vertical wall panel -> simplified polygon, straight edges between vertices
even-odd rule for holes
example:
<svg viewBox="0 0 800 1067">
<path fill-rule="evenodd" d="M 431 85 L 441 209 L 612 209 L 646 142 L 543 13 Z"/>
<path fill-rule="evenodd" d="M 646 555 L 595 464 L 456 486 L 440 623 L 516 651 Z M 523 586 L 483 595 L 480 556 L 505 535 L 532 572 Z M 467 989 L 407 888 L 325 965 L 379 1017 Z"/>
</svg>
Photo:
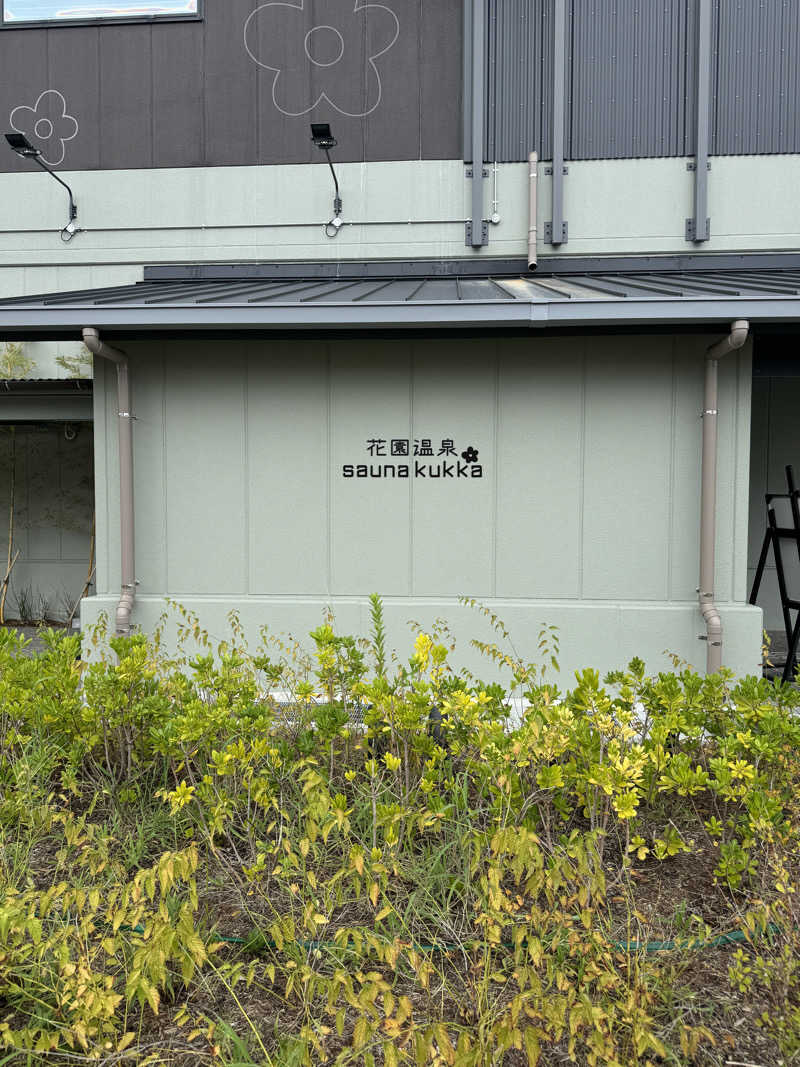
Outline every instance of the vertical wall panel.
<svg viewBox="0 0 800 1067">
<path fill-rule="evenodd" d="M 223 352 L 218 344 L 198 342 L 183 345 L 173 343 L 166 367 L 166 474 L 169 505 L 167 520 L 167 593 L 172 594 L 202 594 L 224 588 L 241 595 L 247 593 L 247 559 L 248 529 L 245 457 L 244 382 L 245 354 L 241 345 Z"/>
<path fill-rule="evenodd" d="M 362 465 L 382 470 L 383 465 L 398 465 L 404 460 L 385 456 L 369 456 L 368 440 L 408 439 L 411 435 L 410 352 L 406 342 L 384 342 L 338 343 L 330 345 L 331 432 L 330 511 L 331 593 L 340 595 L 365 594 L 376 590 L 388 596 L 407 595 L 411 592 L 411 526 L 410 517 L 411 479 L 343 477 L 343 464 Z"/>
<path fill-rule="evenodd" d="M 701 484 L 702 421 L 704 365 L 706 340 L 679 336 L 673 343 L 675 355 L 674 372 L 675 409 L 672 448 L 672 492 L 673 505 L 670 516 L 670 600 L 687 601 L 695 598 L 699 574 L 699 507 Z"/>
<path fill-rule="evenodd" d="M 419 93 L 420 159 L 451 159 L 459 157 L 462 147 L 462 75 L 461 52 L 463 48 L 462 37 L 462 0 L 420 0 Z M 411 79 L 406 72 L 406 86 Z M 398 8 L 398 15 L 402 18 L 402 11 Z M 396 153 L 392 159 L 402 158 Z"/>
<path fill-rule="evenodd" d="M 413 438 L 431 440 L 433 452 L 438 453 L 445 438 L 454 440 L 458 456 L 471 446 L 477 450 L 484 477 L 477 479 L 415 478 L 413 485 L 413 592 L 423 594 L 492 596 L 495 517 L 496 425 L 496 348 L 486 343 L 438 342 L 433 359 L 430 344 L 415 346 L 413 392 Z M 436 466 L 442 461 L 435 457 L 424 461 Z"/>
<path fill-rule="evenodd" d="M 153 126 L 152 58 L 151 26 L 147 25 L 104 26 L 100 60 L 99 96 L 100 100 L 100 166 L 113 166 L 117 169 L 153 166 L 152 138 Z"/>
<path fill-rule="evenodd" d="M 404 99 L 409 112 L 422 113 L 421 84 L 408 81 L 408 70 L 419 69 L 421 19 L 420 0 L 409 0 L 397 14 L 398 23 L 401 17 L 412 26 L 416 24 L 417 32 L 400 33 L 390 52 L 392 61 L 379 68 L 381 98 L 388 100 Z M 415 158 L 419 153 L 419 126 L 415 124 L 386 124 L 380 105 L 365 117 L 362 129 L 364 158 L 372 160 L 395 160 L 399 158 Z M 385 46 L 384 36 L 392 21 L 384 8 L 366 8 L 364 45 L 367 56 L 379 51 Z M 361 105 L 366 110 L 374 106 L 375 98 L 371 96 L 377 74 L 368 66 L 367 79 L 367 91 L 371 97 Z"/>
<path fill-rule="evenodd" d="M 125 345 L 133 368 L 131 375 L 132 407 L 135 418 L 133 431 L 135 444 L 134 491 L 136 578 L 140 583 L 139 592 L 145 595 L 155 594 L 167 588 L 167 491 L 164 460 L 165 422 L 165 344 L 134 343 Z M 115 390 L 116 374 L 113 365 L 109 364 L 106 372 L 110 389 Z M 112 569 L 119 569 L 119 543 L 113 549 Z M 108 424 L 109 431 L 116 437 L 118 420 L 115 416 Z M 113 467 L 110 479 L 114 485 L 118 485 L 118 467 Z M 98 358 L 97 365 L 106 363 Z"/>
<path fill-rule="evenodd" d="M 256 5 L 256 0 L 226 0 L 225 5 L 211 2 L 205 4 L 204 98 L 202 102 L 205 115 L 206 164 L 225 163 L 231 165 L 247 165 L 255 162 L 258 144 L 257 101 L 258 67 L 243 54 L 243 26 Z M 307 148 L 303 157 L 311 157 Z"/>
<path fill-rule="evenodd" d="M 497 595 L 501 597 L 578 598 L 580 588 L 581 562 L 581 499 L 584 369 L 583 343 L 568 339 L 530 340 L 505 342 L 500 348 L 498 454 Z"/>
<path fill-rule="evenodd" d="M 670 338 L 640 338 L 641 354 L 621 344 L 619 339 L 594 338 L 587 349 L 583 543 L 584 579 L 582 594 L 587 599 L 665 600 L 667 596 L 671 498 L 664 488 L 669 485 L 673 396 L 672 346 Z M 647 376 L 637 374 L 646 358 Z"/>
<path fill-rule="evenodd" d="M 202 99 L 204 78 L 204 40 L 202 23 L 190 23 L 188 34 L 185 23 L 160 25 L 152 37 L 153 71 L 153 166 L 166 167 L 185 165 L 202 165 L 204 161 L 204 133 L 203 110 L 197 103 Z M 179 51 L 182 56 L 183 64 L 176 64 L 175 57 Z"/>
<path fill-rule="evenodd" d="M 259 347 L 248 352 L 247 406 L 250 518 L 250 594 L 311 594 L 328 589 L 328 511 L 327 492 L 329 472 L 328 441 L 328 358 L 324 345 L 303 346 L 272 342 L 267 359 Z"/>
<path fill-rule="evenodd" d="M 77 136 L 65 144 L 65 160 L 68 152 L 72 166 L 63 169 L 87 169 L 99 167 L 101 153 L 99 76 L 100 69 L 99 31 L 95 28 L 89 33 L 74 27 L 65 35 L 48 31 L 48 68 L 47 87 L 57 90 L 64 96 L 67 112 L 78 120 Z M 53 119 L 57 122 L 58 116 L 53 114 Z"/>
</svg>

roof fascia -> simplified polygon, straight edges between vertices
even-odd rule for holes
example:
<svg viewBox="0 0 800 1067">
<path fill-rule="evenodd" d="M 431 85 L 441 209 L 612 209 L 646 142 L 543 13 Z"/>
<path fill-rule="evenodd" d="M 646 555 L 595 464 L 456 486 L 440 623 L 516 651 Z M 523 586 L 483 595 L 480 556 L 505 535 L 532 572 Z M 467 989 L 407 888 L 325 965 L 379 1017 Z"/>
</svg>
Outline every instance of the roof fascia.
<svg viewBox="0 0 800 1067">
<path fill-rule="evenodd" d="M 280 329 L 303 331 L 312 330 L 394 329 L 451 327 L 506 326 L 548 327 L 675 324 L 679 325 L 723 323 L 736 318 L 746 318 L 753 322 L 800 322 L 800 298 L 733 298 L 644 300 L 634 298 L 529 302 L 525 300 L 485 302 L 471 301 L 361 305 L 328 303 L 321 305 L 200 306 L 192 305 L 156 306 L 16 306 L 0 307 L 0 335 L 27 333 L 32 336 L 91 326 L 101 329 L 127 329 L 155 333 L 166 330 L 221 330 L 240 331 Z"/>
</svg>

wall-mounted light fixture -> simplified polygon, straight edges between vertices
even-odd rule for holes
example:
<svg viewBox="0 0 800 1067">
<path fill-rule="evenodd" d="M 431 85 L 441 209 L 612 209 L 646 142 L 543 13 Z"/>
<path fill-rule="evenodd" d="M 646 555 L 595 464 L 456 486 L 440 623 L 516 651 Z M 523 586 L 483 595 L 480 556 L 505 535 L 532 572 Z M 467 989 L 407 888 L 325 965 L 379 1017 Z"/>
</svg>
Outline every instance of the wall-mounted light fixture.
<svg viewBox="0 0 800 1067">
<path fill-rule="evenodd" d="M 48 166 L 44 162 L 41 157 L 41 151 L 33 146 L 24 135 L 17 132 L 5 133 L 5 138 L 13 151 L 23 158 L 30 159 L 48 173 L 67 190 L 69 197 L 69 220 L 67 224 L 61 231 L 61 238 L 65 243 L 70 241 L 79 230 L 75 223 L 77 216 L 77 208 L 70 187 Z"/>
<path fill-rule="evenodd" d="M 342 207 L 342 201 L 340 197 L 338 180 L 330 156 L 330 149 L 336 147 L 337 142 L 332 133 L 329 123 L 311 123 L 311 137 L 314 144 L 320 149 L 324 151 L 333 177 L 335 187 L 334 210 L 334 217 L 324 226 L 327 237 L 334 237 L 338 235 L 339 230 L 344 223 L 341 217 Z"/>
</svg>

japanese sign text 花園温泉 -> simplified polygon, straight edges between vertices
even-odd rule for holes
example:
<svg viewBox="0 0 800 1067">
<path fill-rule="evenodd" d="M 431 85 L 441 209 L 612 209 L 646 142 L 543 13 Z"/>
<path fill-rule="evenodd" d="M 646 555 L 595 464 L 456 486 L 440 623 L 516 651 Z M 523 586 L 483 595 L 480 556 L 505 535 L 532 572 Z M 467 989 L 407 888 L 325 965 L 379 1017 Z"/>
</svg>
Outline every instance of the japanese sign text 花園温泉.
<svg viewBox="0 0 800 1067">
<path fill-rule="evenodd" d="M 344 464 L 342 468 L 343 477 L 349 479 L 438 479 L 451 480 L 483 478 L 483 468 L 479 461 L 480 451 L 471 444 L 463 448 L 457 445 L 453 438 L 391 438 L 373 437 L 366 440 L 364 457 L 360 462 Z"/>
</svg>

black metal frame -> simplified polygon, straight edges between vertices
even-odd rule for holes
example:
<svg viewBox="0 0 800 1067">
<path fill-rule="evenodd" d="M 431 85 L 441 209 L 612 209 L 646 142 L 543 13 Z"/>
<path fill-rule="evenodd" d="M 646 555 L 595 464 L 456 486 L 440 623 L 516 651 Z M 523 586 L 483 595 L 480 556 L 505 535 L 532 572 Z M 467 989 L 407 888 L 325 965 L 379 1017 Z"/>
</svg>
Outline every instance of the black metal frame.
<svg viewBox="0 0 800 1067">
<path fill-rule="evenodd" d="M 0 31 L 19 29 L 52 29 L 58 27 L 94 26 L 159 23 L 170 22 L 194 22 L 203 21 L 205 0 L 197 0 L 198 9 L 196 13 L 173 13 L 154 15 L 111 16 L 71 19 L 43 19 L 28 21 L 19 20 L 5 21 L 4 9 L 6 0 L 0 0 Z"/>
<path fill-rule="evenodd" d="M 800 640 L 800 601 L 788 596 L 781 544 L 782 540 L 794 542 L 800 560 L 800 490 L 797 489 L 792 465 L 785 467 L 788 493 L 780 494 L 766 494 L 767 526 L 749 600 L 750 605 L 756 605 L 759 591 L 770 550 L 773 549 L 786 637 L 788 647 L 782 678 L 785 683 L 792 680 L 797 668 L 797 651 Z M 793 527 L 778 527 L 775 509 L 771 505 L 774 500 L 790 500 Z M 791 611 L 798 612 L 793 623 L 791 616 Z"/>
</svg>

